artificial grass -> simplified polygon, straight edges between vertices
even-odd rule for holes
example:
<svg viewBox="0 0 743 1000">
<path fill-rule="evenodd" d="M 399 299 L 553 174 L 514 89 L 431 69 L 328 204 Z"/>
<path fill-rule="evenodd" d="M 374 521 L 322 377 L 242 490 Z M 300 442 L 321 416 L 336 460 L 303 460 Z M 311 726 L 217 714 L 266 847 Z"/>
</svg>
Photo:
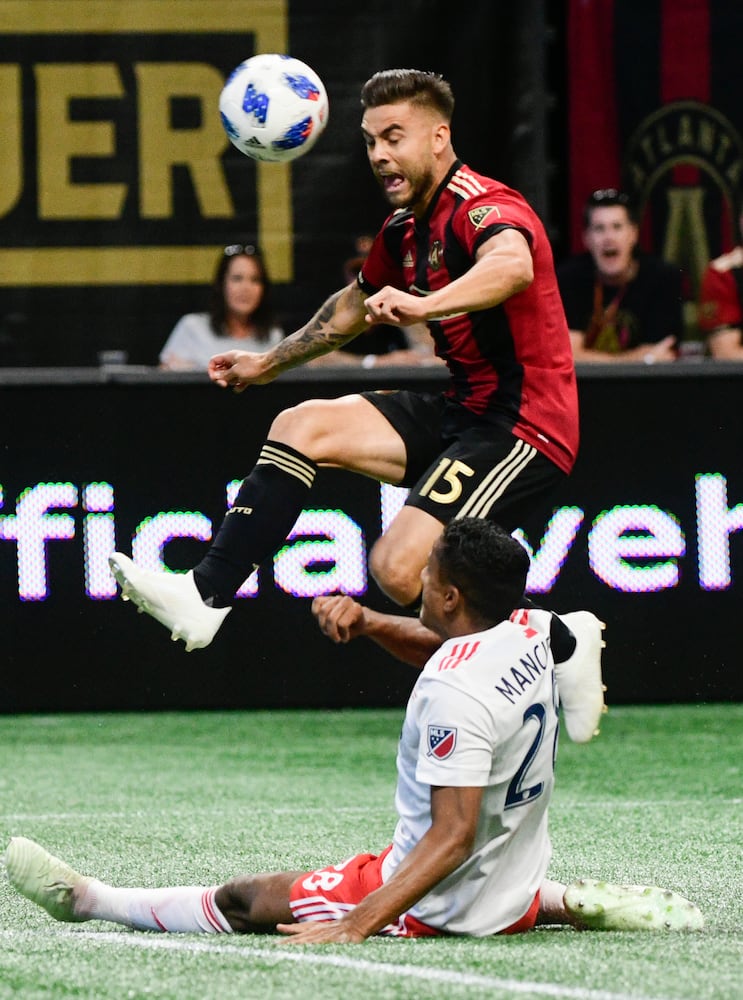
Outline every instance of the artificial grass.
<svg viewBox="0 0 743 1000">
<path fill-rule="evenodd" d="M 144 934 L 97 922 L 73 926 L 58 923 L 0 883 L 0 997 L 179 998 L 356 998 L 563 997 L 578 1000 L 732 1000 L 740 995 L 741 943 L 741 704 L 616 708 L 608 714 L 600 737 L 585 747 L 561 740 L 552 812 L 553 877 L 567 881 L 582 875 L 666 885 L 697 901 L 708 919 L 701 934 L 605 934 L 546 928 L 512 938 L 409 941 L 374 939 L 360 946 L 290 947 L 281 938 Z M 34 838 L 82 871 L 118 884 L 213 884 L 241 871 L 303 869 L 340 860 L 359 850 L 379 850 L 389 842 L 393 826 L 394 758 L 402 710 L 351 710 L 83 715 L 0 716 L 0 836 L 23 835 Z"/>
</svg>

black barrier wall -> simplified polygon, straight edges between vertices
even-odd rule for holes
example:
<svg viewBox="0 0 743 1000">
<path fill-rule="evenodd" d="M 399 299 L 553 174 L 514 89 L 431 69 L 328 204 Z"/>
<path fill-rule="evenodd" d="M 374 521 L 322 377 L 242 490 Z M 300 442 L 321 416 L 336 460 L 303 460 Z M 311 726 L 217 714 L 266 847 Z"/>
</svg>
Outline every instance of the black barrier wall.
<svg viewBox="0 0 743 1000">
<path fill-rule="evenodd" d="M 161 627 L 118 599 L 105 560 L 114 545 L 152 562 L 160 558 L 174 571 L 197 562 L 236 482 L 249 471 L 275 411 L 309 396 L 332 396 L 379 384 L 379 373 L 333 374 L 288 373 L 275 384 L 236 395 L 217 389 L 200 376 L 178 376 L 146 370 L 0 371 L 5 429 L 0 480 L 0 583 L 4 621 L 4 666 L 0 676 L 0 711 L 310 706 L 325 707 L 402 704 L 412 683 L 411 669 L 395 663 L 365 639 L 337 649 L 317 632 L 308 608 L 314 594 L 342 588 L 381 609 L 393 610 L 366 575 L 366 555 L 401 498 L 399 492 L 341 471 L 321 471 L 311 501 L 282 552 L 262 566 L 210 648 L 187 654 Z M 740 618 L 743 516 L 743 427 L 740 415 L 743 365 L 679 363 L 661 371 L 620 367 L 579 372 L 583 436 L 578 466 L 542 519 L 524 530 L 534 555 L 529 584 L 533 599 L 557 611 L 591 608 L 607 622 L 605 670 L 611 703 L 740 700 L 743 690 L 734 623 Z M 414 382 L 422 388 L 441 388 L 436 378 L 419 370 L 386 375 L 387 387 Z"/>
</svg>

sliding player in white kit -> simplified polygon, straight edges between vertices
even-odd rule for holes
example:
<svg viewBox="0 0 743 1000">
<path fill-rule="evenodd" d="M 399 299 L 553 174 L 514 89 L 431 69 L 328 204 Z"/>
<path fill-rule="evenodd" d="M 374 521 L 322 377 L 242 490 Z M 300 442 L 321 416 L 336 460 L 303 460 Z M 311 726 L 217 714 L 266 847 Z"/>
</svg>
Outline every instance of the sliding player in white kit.
<svg viewBox="0 0 743 1000">
<path fill-rule="evenodd" d="M 540 609 L 514 610 L 523 593 L 529 561 L 524 548 L 494 522 L 466 517 L 449 522 L 436 542 L 424 571 L 420 620 L 402 619 L 395 626 L 400 644 L 417 643 L 419 629 L 436 632 L 442 641 L 417 680 L 408 703 L 398 751 L 396 805 L 398 820 L 391 846 L 378 855 L 364 854 L 310 873 L 298 871 L 239 876 L 220 886 L 192 886 L 158 889 L 113 887 L 79 874 L 30 839 L 12 838 L 4 858 L 11 885 L 61 921 L 101 919 L 140 929 L 180 932 L 286 933 L 296 943 L 360 942 L 374 934 L 409 937 L 449 934 L 481 936 L 527 931 L 538 922 L 610 929 L 697 929 L 704 923 L 698 907 L 673 892 L 652 887 L 620 886 L 583 879 L 566 886 L 546 879 L 551 850 L 547 824 L 558 732 L 558 700 L 550 636 L 554 616 Z"/>
</svg>

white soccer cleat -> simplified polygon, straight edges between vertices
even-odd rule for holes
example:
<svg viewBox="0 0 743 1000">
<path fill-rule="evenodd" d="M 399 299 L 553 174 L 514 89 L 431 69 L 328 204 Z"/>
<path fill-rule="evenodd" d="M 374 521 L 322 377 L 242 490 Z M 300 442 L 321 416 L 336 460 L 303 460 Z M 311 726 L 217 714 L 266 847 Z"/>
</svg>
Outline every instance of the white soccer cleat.
<svg viewBox="0 0 743 1000">
<path fill-rule="evenodd" d="M 576 637 L 576 647 L 571 657 L 564 662 L 555 664 L 555 672 L 559 697 L 566 729 L 571 740 L 578 743 L 588 742 L 598 734 L 601 715 L 607 711 L 604 699 L 605 687 L 602 680 L 601 661 L 601 652 L 605 645 L 601 634 L 606 625 L 590 612 L 578 611 L 558 616 Z"/>
<path fill-rule="evenodd" d="M 628 931 L 647 930 L 659 931 L 668 930 L 701 930 L 704 925 L 704 916 L 696 905 L 673 891 L 656 887 L 612 884 L 588 879 L 581 879 L 568 886 L 564 895 L 564 901 L 567 912 L 584 927 L 591 929 Z"/>
<path fill-rule="evenodd" d="M 108 558 L 112 573 L 122 589 L 122 598 L 133 602 L 140 611 L 148 614 L 170 630 L 172 640 L 184 639 L 187 652 L 208 646 L 232 608 L 212 608 L 205 604 L 195 584 L 192 570 L 185 574 L 158 572 L 143 569 L 122 553 L 115 552 Z"/>
<path fill-rule="evenodd" d="M 8 879 L 13 887 L 21 894 L 44 909 L 56 920 L 68 922 L 77 922 L 88 919 L 75 913 L 73 893 L 77 887 L 89 884 L 93 879 L 81 875 L 62 861 L 48 853 L 43 847 L 31 840 L 21 837 L 12 837 L 3 858 Z"/>
</svg>

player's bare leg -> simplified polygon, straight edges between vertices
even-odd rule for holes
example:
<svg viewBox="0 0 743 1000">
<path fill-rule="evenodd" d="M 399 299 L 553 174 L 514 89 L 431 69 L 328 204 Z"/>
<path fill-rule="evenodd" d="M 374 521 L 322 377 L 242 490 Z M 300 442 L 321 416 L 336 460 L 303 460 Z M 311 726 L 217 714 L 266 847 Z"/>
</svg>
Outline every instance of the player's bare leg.
<svg viewBox="0 0 743 1000">
<path fill-rule="evenodd" d="M 379 410 L 358 393 L 329 400 L 315 399 L 305 401 L 278 414 L 271 426 L 268 437 L 286 444 L 310 458 L 319 466 L 343 468 L 384 482 L 397 483 L 404 475 L 406 460 L 405 446 L 399 435 Z"/>
<path fill-rule="evenodd" d="M 421 509 L 410 507 L 403 507 L 385 532 L 375 544 L 370 555 L 370 570 L 380 589 L 401 606 L 408 607 L 419 598 L 421 588 L 420 575 L 435 542 L 441 534 L 444 526 L 439 520 Z"/>
<path fill-rule="evenodd" d="M 255 467 L 243 482 L 234 501 L 206 555 L 194 569 L 195 583 L 206 600 L 212 597 L 216 603 L 230 603 L 236 591 L 253 568 L 282 546 L 298 515 L 306 504 L 318 467 L 339 467 L 377 479 L 399 481 L 403 475 L 405 451 L 402 439 L 375 407 L 360 395 L 356 394 L 332 400 L 310 400 L 283 411 L 275 418 Z"/>
<path fill-rule="evenodd" d="M 111 569 L 122 588 L 122 596 L 168 628 L 173 639 L 184 639 L 187 650 L 208 646 L 220 628 L 234 600 L 235 593 L 257 565 L 280 548 L 307 501 L 319 466 L 341 467 L 378 479 L 399 483 L 402 477 L 406 458 L 403 441 L 377 409 L 358 394 L 331 400 L 310 400 L 282 412 L 275 419 L 254 468 L 243 483 L 212 544 L 200 563 L 187 574 L 160 573 L 141 567 L 119 552 L 109 558 Z"/>
<path fill-rule="evenodd" d="M 292 885 L 303 872 L 281 872 L 238 876 L 226 883 L 217 890 L 215 900 L 221 912 L 229 922 L 233 930 L 240 933 L 272 933 L 278 923 L 293 923 L 294 919 L 289 903 L 289 894 Z"/>
<path fill-rule="evenodd" d="M 290 887 L 303 872 L 272 873 L 252 876 L 239 876 L 221 886 L 183 886 L 156 888 L 111 886 L 93 877 L 83 875 L 33 841 L 23 837 L 13 837 L 2 859 L 8 879 L 18 892 L 47 911 L 54 919 L 66 922 L 101 920 L 143 930 L 194 933 L 272 933 L 278 923 L 294 922 L 288 900 Z"/>
</svg>

